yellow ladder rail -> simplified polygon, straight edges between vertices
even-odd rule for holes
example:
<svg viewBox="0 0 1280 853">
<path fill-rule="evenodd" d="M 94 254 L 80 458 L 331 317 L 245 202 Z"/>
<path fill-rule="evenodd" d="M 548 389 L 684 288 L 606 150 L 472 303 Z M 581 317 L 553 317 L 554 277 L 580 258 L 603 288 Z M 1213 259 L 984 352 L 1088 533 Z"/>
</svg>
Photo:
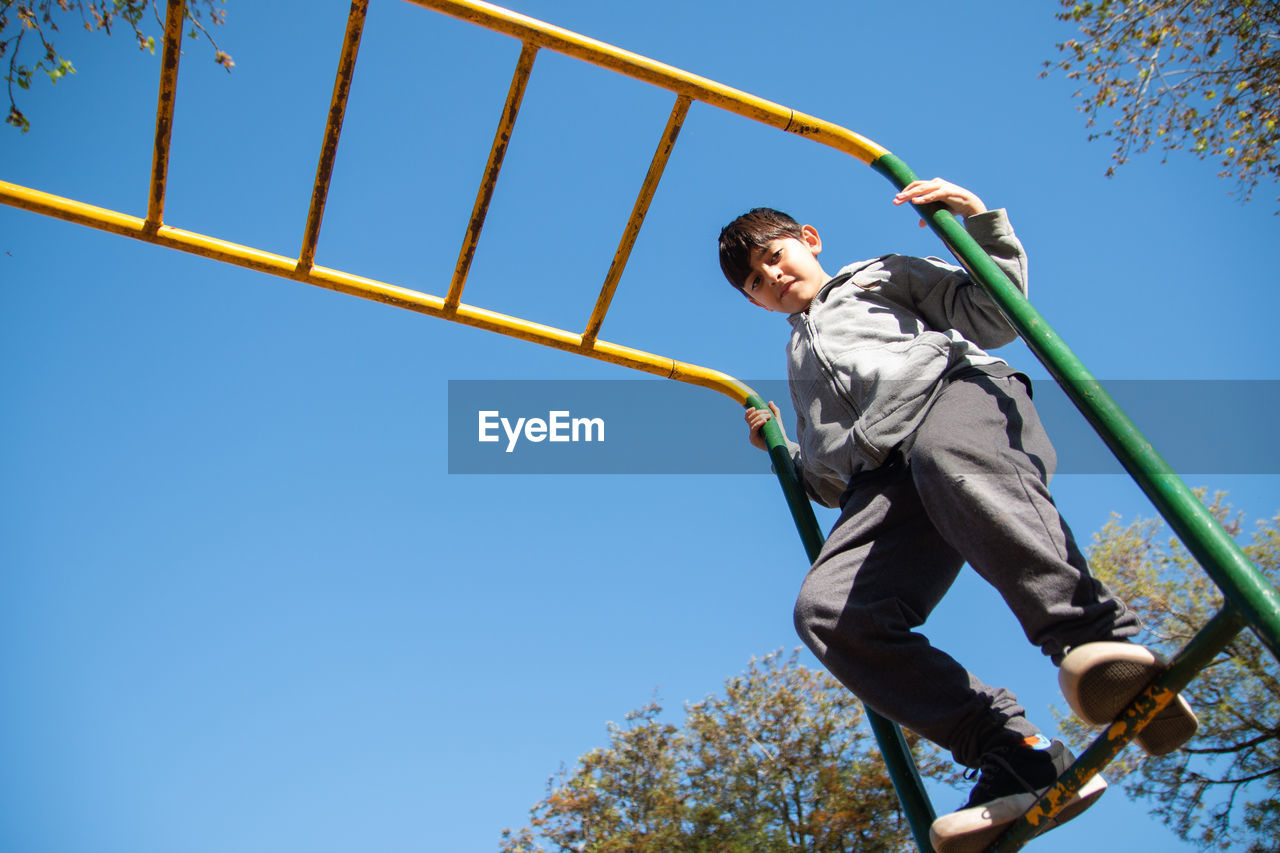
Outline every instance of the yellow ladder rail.
<svg viewBox="0 0 1280 853">
<path fill-rule="evenodd" d="M 300 273 L 296 259 L 167 225 L 150 234 L 144 219 L 35 190 L 0 180 L 0 202 L 22 209 L 237 266 L 455 322 L 702 387 L 716 390 L 734 399 L 745 401 L 752 392 L 749 386 L 722 372 L 618 344 L 598 340 L 584 348 L 580 334 L 463 303 L 453 312 L 445 311 L 443 298 L 354 274 L 317 265 Z"/>
</svg>

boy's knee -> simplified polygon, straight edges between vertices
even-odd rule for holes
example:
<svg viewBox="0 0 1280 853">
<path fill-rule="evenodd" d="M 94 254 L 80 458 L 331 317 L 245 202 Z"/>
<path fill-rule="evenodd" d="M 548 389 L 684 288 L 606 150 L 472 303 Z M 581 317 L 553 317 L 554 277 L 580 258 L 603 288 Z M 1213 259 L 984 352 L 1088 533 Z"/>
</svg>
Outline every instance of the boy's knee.
<svg viewBox="0 0 1280 853">
<path fill-rule="evenodd" d="M 798 635 L 819 659 L 824 660 L 828 647 L 834 645 L 848 653 L 860 654 L 909 631 L 920 622 L 909 617 L 910 609 L 896 597 L 867 602 L 856 602 L 846 599 L 836 602 L 827 597 L 815 585 L 807 584 L 801 590 L 793 609 L 793 620 Z"/>
<path fill-rule="evenodd" d="M 810 588 L 806 584 L 801 589 L 794 606 L 793 613 L 793 622 L 797 633 L 806 645 L 820 658 L 825 644 L 818 640 L 820 617 L 819 619 L 820 602 L 818 598 L 806 592 Z"/>
<path fill-rule="evenodd" d="M 801 588 L 793 609 L 793 621 L 797 634 L 819 659 L 824 660 L 829 646 L 833 644 L 840 646 L 849 641 L 849 635 L 855 632 L 843 616 L 848 603 L 843 596 L 833 596 L 823 589 L 823 584 L 812 575 Z"/>
</svg>

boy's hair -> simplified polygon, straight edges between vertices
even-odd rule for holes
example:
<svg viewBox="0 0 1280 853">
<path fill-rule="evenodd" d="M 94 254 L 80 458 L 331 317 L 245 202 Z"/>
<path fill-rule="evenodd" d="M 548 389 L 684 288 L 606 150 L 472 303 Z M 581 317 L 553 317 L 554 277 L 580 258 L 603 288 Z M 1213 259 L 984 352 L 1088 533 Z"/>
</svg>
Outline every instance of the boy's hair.
<svg viewBox="0 0 1280 853">
<path fill-rule="evenodd" d="M 750 255 L 753 250 L 764 246 L 771 241 L 783 237 L 803 239 L 802 226 L 788 214 L 768 207 L 757 207 L 738 217 L 721 230 L 719 238 L 719 256 L 721 269 L 729 283 L 745 295 L 744 285 L 750 272 Z"/>
</svg>

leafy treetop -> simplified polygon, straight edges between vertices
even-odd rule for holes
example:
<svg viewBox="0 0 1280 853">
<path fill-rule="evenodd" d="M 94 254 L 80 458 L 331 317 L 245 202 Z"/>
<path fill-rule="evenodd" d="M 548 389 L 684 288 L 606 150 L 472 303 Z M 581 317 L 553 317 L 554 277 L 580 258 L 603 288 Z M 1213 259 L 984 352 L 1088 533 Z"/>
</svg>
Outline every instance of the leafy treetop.
<svg viewBox="0 0 1280 853">
<path fill-rule="evenodd" d="M 1091 128 L 1090 140 L 1106 136 L 1116 142 L 1110 174 L 1133 155 L 1158 145 L 1165 151 L 1186 148 L 1202 158 L 1219 158 L 1221 177 L 1234 177 L 1246 201 L 1260 181 L 1280 179 L 1280 127 L 1280 0 L 1102 0 L 1093 3 L 1062 0 L 1057 19 L 1077 24 L 1081 35 L 1058 44 L 1062 59 L 1045 63 L 1044 77 L 1056 68 L 1083 85 L 1075 94 Z M 1119 111 L 1107 125 L 1102 119 Z"/>
<path fill-rule="evenodd" d="M 587 849 L 599 853 L 667 853 L 676 849 L 688 853 L 842 853 L 851 849 L 872 853 L 892 853 L 915 849 L 882 760 L 865 724 L 859 702 L 830 675 L 798 665 L 795 657 L 777 653 L 752 661 L 745 672 L 727 681 L 723 693 L 687 706 L 683 728 L 661 720 L 661 707 L 654 702 L 628 715 L 626 726 L 609 725 L 609 744 L 580 756 L 576 767 L 551 778 L 548 795 L 532 809 L 530 826 L 503 833 L 502 853 L 543 853 L 548 849 L 562 853 Z M 939 751 L 921 741 L 918 748 L 926 774 L 945 775 Z"/>
<path fill-rule="evenodd" d="M 5 75 L 10 103 L 6 123 L 25 132 L 30 129 L 30 121 L 17 105 L 14 88 L 28 90 L 37 72 L 43 72 L 54 85 L 66 75 L 77 73 L 73 63 L 59 52 L 54 43 L 60 21 L 64 24 L 78 15 L 80 25 L 89 32 L 102 31 L 109 35 L 121 21 L 130 28 L 140 49 L 155 53 L 155 38 L 144 31 L 148 10 L 162 31 L 163 19 L 156 0 L 0 0 L 0 62 L 7 58 Z M 194 0 L 185 5 L 185 18 L 190 24 L 189 38 L 198 38 L 202 33 L 214 48 L 214 62 L 229 71 L 235 66 L 231 56 L 219 48 L 204 24 L 221 25 L 225 22 L 224 0 Z M 30 54 L 28 47 L 34 47 L 35 64 L 24 64 L 24 54 Z M 30 39 L 38 40 L 38 46 L 32 46 Z"/>
</svg>

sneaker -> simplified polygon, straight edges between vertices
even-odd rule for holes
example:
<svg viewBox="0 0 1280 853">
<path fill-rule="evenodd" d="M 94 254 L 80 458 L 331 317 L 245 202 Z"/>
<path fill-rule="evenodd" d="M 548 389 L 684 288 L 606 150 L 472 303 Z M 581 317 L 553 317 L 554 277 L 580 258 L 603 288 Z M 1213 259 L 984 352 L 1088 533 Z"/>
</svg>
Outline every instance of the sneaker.
<svg viewBox="0 0 1280 853">
<path fill-rule="evenodd" d="M 1165 666 L 1165 661 L 1143 646 L 1120 642 L 1094 642 L 1074 648 L 1063 659 L 1059 674 L 1060 685 L 1065 698 L 1074 713 L 1087 724 L 1098 726 L 1111 724 L 1117 717 Z M 1133 740 L 1150 755 L 1163 755 L 1174 751 L 1190 739 L 1198 727 L 1197 717 L 1180 694 L 1175 697 Z"/>
<path fill-rule="evenodd" d="M 989 847 L 1012 822 L 1029 810 L 1044 792 L 1049 789 L 1076 759 L 1061 741 L 1035 737 L 1016 745 L 1001 748 L 983 755 L 978 772 L 978 781 L 964 807 L 959 811 L 937 818 L 930 828 L 930 838 L 937 853 L 978 853 Z M 1094 803 L 1107 787 L 1101 776 L 1094 775 L 1058 815 L 1037 830 L 1037 835 L 1072 819 Z"/>
</svg>

